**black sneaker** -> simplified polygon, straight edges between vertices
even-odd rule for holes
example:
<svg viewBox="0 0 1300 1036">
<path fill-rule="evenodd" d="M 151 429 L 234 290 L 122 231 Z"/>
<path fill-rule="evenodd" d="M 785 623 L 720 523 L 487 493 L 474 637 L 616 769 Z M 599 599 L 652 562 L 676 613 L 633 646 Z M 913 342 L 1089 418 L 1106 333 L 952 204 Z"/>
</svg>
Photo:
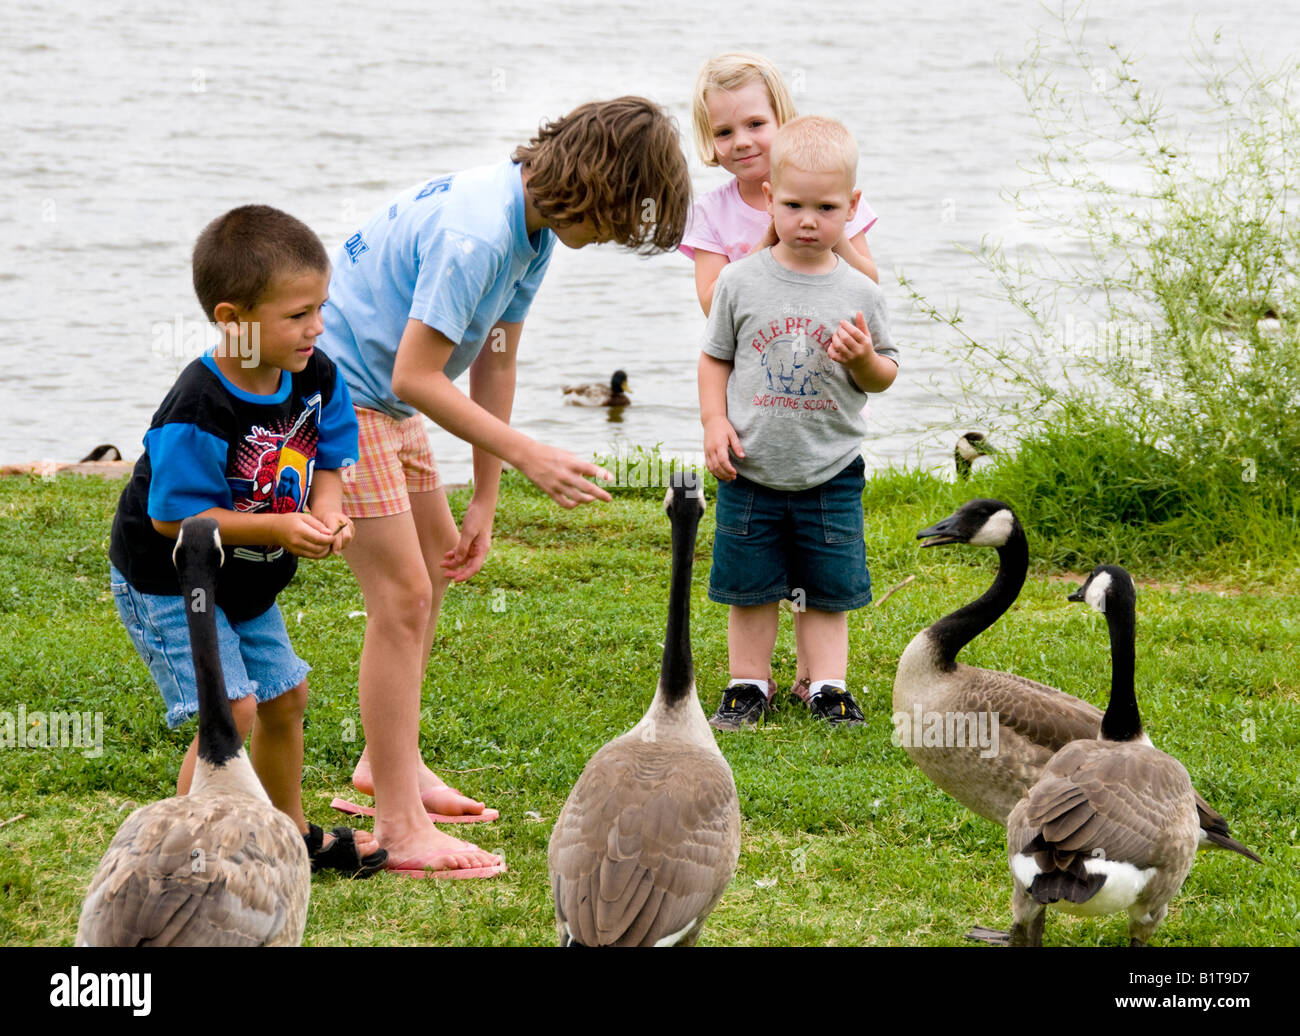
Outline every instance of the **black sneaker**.
<svg viewBox="0 0 1300 1036">
<path fill-rule="evenodd" d="M 815 695 L 811 700 L 810 708 L 813 715 L 824 719 L 832 725 L 854 726 L 865 723 L 865 717 L 855 702 L 850 693 L 829 688 Z"/>
<path fill-rule="evenodd" d="M 729 687 L 724 690 L 722 700 L 716 712 L 709 720 L 710 725 L 720 730 L 733 731 L 739 730 L 746 726 L 753 727 L 772 709 L 767 694 L 758 685 L 747 683 Z"/>
</svg>

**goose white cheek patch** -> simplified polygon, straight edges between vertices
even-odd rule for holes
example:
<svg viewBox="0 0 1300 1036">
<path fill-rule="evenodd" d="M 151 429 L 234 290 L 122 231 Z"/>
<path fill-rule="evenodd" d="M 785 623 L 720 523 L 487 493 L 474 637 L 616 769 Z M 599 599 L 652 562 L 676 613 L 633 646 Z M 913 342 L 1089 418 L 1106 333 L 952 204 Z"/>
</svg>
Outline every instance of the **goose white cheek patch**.
<svg viewBox="0 0 1300 1036">
<path fill-rule="evenodd" d="M 999 547 L 1005 545 L 1009 539 L 1013 528 L 1014 516 L 1010 510 L 1002 509 L 992 514 L 973 536 L 968 541 L 970 545 L 981 546 Z"/>
<path fill-rule="evenodd" d="M 1085 600 L 1088 605 L 1098 612 L 1104 614 L 1106 609 L 1106 595 L 1111 585 L 1111 574 L 1104 572 L 1092 580 L 1085 593 Z"/>
</svg>

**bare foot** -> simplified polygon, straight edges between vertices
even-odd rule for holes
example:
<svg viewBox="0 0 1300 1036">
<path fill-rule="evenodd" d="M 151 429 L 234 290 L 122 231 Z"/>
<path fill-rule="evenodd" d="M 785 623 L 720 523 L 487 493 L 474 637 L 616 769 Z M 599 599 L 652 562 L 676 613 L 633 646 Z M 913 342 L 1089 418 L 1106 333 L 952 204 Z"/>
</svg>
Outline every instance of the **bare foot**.
<svg viewBox="0 0 1300 1036">
<path fill-rule="evenodd" d="M 417 776 L 422 802 L 426 811 L 447 816 L 476 815 L 482 814 L 486 808 L 484 803 L 468 797 L 446 784 L 424 764 L 423 760 L 418 760 Z M 358 791 L 373 796 L 374 788 L 370 765 L 364 751 L 363 755 L 353 771 L 351 782 Z"/>
<path fill-rule="evenodd" d="M 494 867 L 504 862 L 502 857 L 485 851 L 472 844 L 454 838 L 439 831 L 430 822 L 425 829 L 387 837 L 387 831 L 380 837 L 389 853 L 388 869 L 417 869 L 423 867 L 440 870 Z"/>
</svg>

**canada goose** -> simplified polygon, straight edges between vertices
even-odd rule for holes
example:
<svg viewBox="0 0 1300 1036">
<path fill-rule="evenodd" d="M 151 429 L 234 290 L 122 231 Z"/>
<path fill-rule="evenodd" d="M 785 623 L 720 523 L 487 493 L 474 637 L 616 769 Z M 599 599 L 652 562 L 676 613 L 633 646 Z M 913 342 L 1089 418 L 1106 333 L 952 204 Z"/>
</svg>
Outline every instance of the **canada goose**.
<svg viewBox="0 0 1300 1036">
<path fill-rule="evenodd" d="M 1095 568 L 1080 591 L 1070 594 L 1070 601 L 1083 600 L 1105 616 L 1111 640 L 1112 675 L 1110 699 L 1097 738 L 1069 743 L 1049 761 L 1041 777 L 1011 812 L 1007 824 L 1008 854 L 1014 885 L 1010 945 L 1041 945 L 1047 904 L 1076 915 L 1093 916 L 1128 911 L 1130 946 L 1144 945 L 1167 912 L 1168 905 L 1191 869 L 1200 836 L 1197 797 L 1185 767 L 1177 760 L 1153 747 L 1143 731 L 1134 690 L 1135 592 L 1131 578 L 1122 567 L 1102 565 Z"/>
<path fill-rule="evenodd" d="M 198 758 L 190 794 L 159 801 L 134 811 L 121 826 L 100 863 L 83 904 L 77 936 L 78 946 L 237 945 L 299 945 L 304 931 L 309 894 L 310 866 L 307 848 L 293 821 L 272 805 L 244 752 L 229 705 L 218 652 L 215 613 L 217 571 L 224 558 L 216 521 L 191 517 L 182 524 L 173 555 L 187 609 L 199 704 Z"/>
<path fill-rule="evenodd" d="M 570 405 L 619 407 L 628 405 L 631 401 L 626 392 L 628 378 L 626 372 L 620 369 L 614 372 L 608 384 L 594 383 L 566 386 L 562 390 L 565 403 Z"/>
<path fill-rule="evenodd" d="M 675 474 L 665 502 L 672 524 L 672 567 L 667 626 L 660 679 L 649 710 L 630 731 L 604 745 L 588 763 L 565 803 L 550 839 L 548 857 L 560 945 L 647 946 L 694 945 L 706 918 L 735 874 L 739 851 L 739 804 L 733 776 L 714 739 L 696 695 L 689 632 L 690 583 L 697 527 L 704 508 L 702 488 L 693 472 Z"/>
<path fill-rule="evenodd" d="M 1097 707 L 1058 690 L 1014 674 L 971 667 L 955 662 L 960 649 L 989 627 L 1013 604 L 1023 585 L 1028 566 L 1028 548 L 1023 529 L 1009 506 L 997 499 L 970 500 L 948 518 L 916 534 L 926 547 L 957 543 L 996 547 L 1000 566 L 991 587 L 980 597 L 916 634 L 899 659 L 893 693 L 895 734 L 915 763 L 938 786 L 978 814 L 1004 826 L 1011 810 L 1037 781 L 1049 758 L 1071 741 L 1097 738 L 1103 714 Z M 1201 830 L 1201 847 L 1221 848 L 1259 859 L 1230 836 L 1227 821 L 1197 794 L 1196 800 Z"/>
<path fill-rule="evenodd" d="M 120 461 L 122 457 L 120 450 L 113 444 L 99 444 L 77 463 L 83 463 L 113 461 Z"/>
<path fill-rule="evenodd" d="M 974 462 L 981 457 L 994 454 L 998 451 L 990 444 L 983 432 L 971 431 L 963 434 L 958 440 L 954 450 L 954 458 L 956 473 L 959 480 L 964 481 L 969 480 Z"/>
<path fill-rule="evenodd" d="M 956 543 L 996 547 L 1000 568 L 991 586 L 981 597 L 932 624 L 914 637 L 899 659 L 893 693 L 896 734 L 911 758 L 938 786 L 980 815 L 1001 825 L 1055 752 L 1073 740 L 1095 737 L 1102 717 L 1099 709 L 1053 688 L 1013 674 L 971 667 L 955 662 L 961 649 L 995 622 L 1017 598 L 1028 570 L 1028 547 L 1024 532 L 1011 509 L 1000 500 L 978 499 L 966 503 L 950 517 L 916 534 L 927 547 Z M 982 729 L 988 736 L 982 750 L 974 733 Z"/>
</svg>

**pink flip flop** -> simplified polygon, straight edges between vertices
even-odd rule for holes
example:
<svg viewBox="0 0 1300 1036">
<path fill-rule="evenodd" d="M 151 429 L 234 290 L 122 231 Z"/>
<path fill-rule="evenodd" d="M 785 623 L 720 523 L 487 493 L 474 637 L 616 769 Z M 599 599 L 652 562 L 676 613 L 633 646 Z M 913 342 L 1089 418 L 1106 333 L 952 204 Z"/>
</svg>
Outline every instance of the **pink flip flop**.
<svg viewBox="0 0 1300 1036">
<path fill-rule="evenodd" d="M 499 818 L 498 810 L 486 806 L 482 814 L 449 815 L 431 812 L 427 813 L 433 823 L 463 823 L 490 822 Z M 372 817 L 376 814 L 374 808 L 357 804 L 336 796 L 331 803 L 331 807 L 346 814 Z"/>
<path fill-rule="evenodd" d="M 493 877 L 504 873 L 508 870 L 503 858 L 499 864 L 486 867 L 439 869 L 434 866 L 434 862 L 453 854 L 449 853 L 437 853 L 427 858 L 427 862 L 417 865 L 420 861 L 412 860 L 395 863 L 390 860 L 384 865 L 384 870 L 405 877 L 420 879 L 464 879 Z M 478 850 L 480 848 L 466 842 L 470 849 Z"/>
</svg>

